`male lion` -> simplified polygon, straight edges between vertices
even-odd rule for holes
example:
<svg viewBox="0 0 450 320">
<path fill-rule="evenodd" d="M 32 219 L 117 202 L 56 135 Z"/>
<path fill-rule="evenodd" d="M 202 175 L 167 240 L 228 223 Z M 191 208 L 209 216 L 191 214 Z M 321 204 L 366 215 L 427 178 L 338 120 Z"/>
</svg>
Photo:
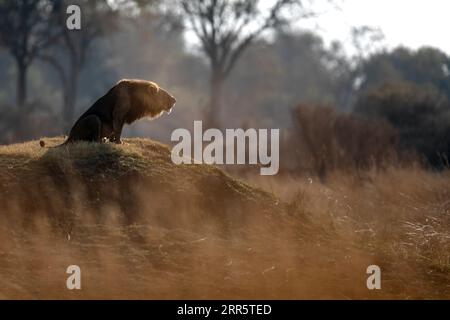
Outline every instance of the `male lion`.
<svg viewBox="0 0 450 320">
<path fill-rule="evenodd" d="M 75 123 L 71 130 L 68 138 L 65 144 L 77 141 L 87 141 L 100 142 L 108 139 L 116 143 L 121 143 L 121 134 L 124 123 L 130 124 L 135 121 L 144 117 L 148 117 L 153 119 L 160 116 L 164 111 L 169 114 L 175 104 L 176 100 L 173 96 L 153 82 L 142 80 L 134 80 L 122 79 L 102 97 L 95 102 Z"/>
</svg>

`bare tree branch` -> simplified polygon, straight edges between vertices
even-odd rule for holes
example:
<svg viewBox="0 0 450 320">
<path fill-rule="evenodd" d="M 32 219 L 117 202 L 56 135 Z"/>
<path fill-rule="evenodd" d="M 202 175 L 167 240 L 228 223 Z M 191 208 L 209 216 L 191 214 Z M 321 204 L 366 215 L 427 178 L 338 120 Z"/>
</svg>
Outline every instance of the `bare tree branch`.
<svg viewBox="0 0 450 320">
<path fill-rule="evenodd" d="M 220 99 L 222 82 L 229 75 L 239 58 L 248 46 L 266 31 L 275 28 L 284 22 L 283 10 L 295 6 L 305 12 L 302 6 L 302 0 L 275 0 L 269 8 L 262 9 L 260 0 L 178 0 L 188 26 L 200 41 L 201 48 L 208 58 L 211 66 L 211 113 L 215 113 Z"/>
</svg>

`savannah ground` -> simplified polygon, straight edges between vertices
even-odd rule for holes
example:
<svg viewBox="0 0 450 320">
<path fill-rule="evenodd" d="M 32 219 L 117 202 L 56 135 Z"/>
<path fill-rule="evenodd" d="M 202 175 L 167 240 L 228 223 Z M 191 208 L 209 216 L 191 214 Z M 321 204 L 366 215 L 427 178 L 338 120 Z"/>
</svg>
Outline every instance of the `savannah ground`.
<svg viewBox="0 0 450 320">
<path fill-rule="evenodd" d="M 169 147 L 146 139 L 125 139 L 125 145 L 79 143 L 65 148 L 41 148 L 38 141 L 0 147 L 0 298 L 26 298 L 87 299 L 91 298 L 186 299 L 245 298 L 278 299 L 328 298 L 345 299 L 377 299 L 450 298 L 450 175 L 448 171 L 432 172 L 413 166 L 352 174 L 334 173 L 323 184 L 313 177 L 274 176 L 264 177 L 248 175 L 244 182 L 214 167 L 203 165 L 172 165 Z M 83 289 L 70 291 L 66 287 L 66 267 L 74 264 L 81 267 Z M 369 291 L 366 286 L 366 268 L 374 263 L 382 269 L 382 289 Z M 45 139 L 51 146 L 61 142 L 63 138 Z"/>
</svg>

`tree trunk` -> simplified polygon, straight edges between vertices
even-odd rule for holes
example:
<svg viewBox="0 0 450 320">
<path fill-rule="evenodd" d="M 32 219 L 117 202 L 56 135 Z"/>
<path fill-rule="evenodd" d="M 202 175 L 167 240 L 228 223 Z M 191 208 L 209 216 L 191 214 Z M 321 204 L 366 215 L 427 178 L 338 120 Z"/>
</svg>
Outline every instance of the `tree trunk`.
<svg viewBox="0 0 450 320">
<path fill-rule="evenodd" d="M 220 124 L 220 115 L 222 99 L 222 94 L 224 82 L 225 79 L 220 71 L 212 70 L 210 89 L 210 96 L 209 109 L 207 113 L 207 121 L 206 126 L 210 128 L 218 128 Z"/>
<path fill-rule="evenodd" d="M 25 106 L 27 98 L 27 66 L 23 61 L 18 61 L 17 64 L 18 77 L 17 78 L 17 95 L 16 99 L 18 108 L 21 110 L 23 110 Z"/>
<path fill-rule="evenodd" d="M 26 110 L 27 92 L 27 75 L 28 67 L 23 60 L 17 59 L 17 79 L 16 90 L 17 118 L 16 129 L 17 139 L 22 140 L 26 139 L 28 132 L 26 124 L 27 120 L 26 118 L 27 114 Z"/>
<path fill-rule="evenodd" d="M 65 128 L 69 128 L 71 126 L 74 119 L 75 109 L 77 94 L 78 85 L 79 69 L 75 64 L 71 68 L 67 84 L 64 89 L 64 107 L 63 111 L 64 125 Z"/>
</svg>

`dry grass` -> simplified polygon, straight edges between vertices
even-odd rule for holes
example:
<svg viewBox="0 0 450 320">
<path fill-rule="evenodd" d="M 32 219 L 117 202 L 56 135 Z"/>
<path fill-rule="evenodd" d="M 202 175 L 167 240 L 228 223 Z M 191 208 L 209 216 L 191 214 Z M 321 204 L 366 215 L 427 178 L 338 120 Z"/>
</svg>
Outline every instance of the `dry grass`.
<svg viewBox="0 0 450 320">
<path fill-rule="evenodd" d="M 450 182 L 448 173 L 430 173 L 417 168 L 388 170 L 382 173 L 368 172 L 365 177 L 334 174 L 323 185 L 312 179 L 252 177 L 249 184 L 237 180 L 210 166 L 176 166 L 171 163 L 168 148 L 148 140 L 132 139 L 124 146 L 89 144 L 80 144 L 67 148 L 41 149 L 37 141 L 0 148 L 0 298 L 193 298 L 335 298 L 339 299 L 418 298 L 450 298 Z M 67 265 L 78 264 L 82 271 L 82 291 L 68 291 L 65 286 Z M 382 290 L 373 292 L 366 288 L 366 267 L 377 263 L 382 269 Z M 61 139 L 46 139 L 50 144 L 57 144 Z"/>
<path fill-rule="evenodd" d="M 397 298 L 450 298 L 450 172 L 430 172 L 417 167 L 411 167 L 406 169 L 392 168 L 382 171 L 371 171 L 353 176 L 336 172 L 328 179 L 326 184 L 319 183 L 316 178 L 294 179 L 286 178 L 262 179 L 258 177 L 249 180 L 273 192 L 284 200 L 297 205 L 308 218 L 323 226 L 327 230 L 333 230 L 336 234 L 336 246 L 341 247 L 347 242 L 361 249 L 373 262 L 381 267 L 383 272 L 383 291 L 390 291 Z"/>
</svg>

